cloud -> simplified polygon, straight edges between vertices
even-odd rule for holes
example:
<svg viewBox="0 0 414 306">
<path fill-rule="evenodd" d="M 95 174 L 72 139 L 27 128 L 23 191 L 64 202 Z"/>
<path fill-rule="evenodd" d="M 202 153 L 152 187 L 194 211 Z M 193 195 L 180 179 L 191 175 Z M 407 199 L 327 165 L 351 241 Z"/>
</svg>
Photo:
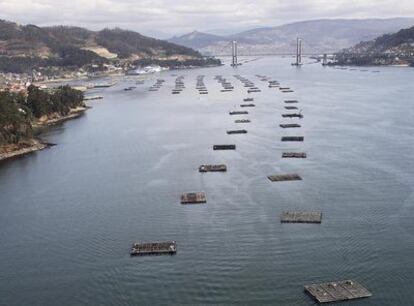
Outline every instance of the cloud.
<svg viewBox="0 0 414 306">
<path fill-rule="evenodd" d="M 214 29 L 227 29 L 227 31 L 237 31 L 251 27 L 270 26 L 302 20 L 326 18 L 383 18 L 401 16 L 414 16 L 414 7 L 411 0 L 399 0 L 397 6 L 395 1 L 389 0 L 261 0 L 254 1 L 248 0 L 231 1 L 225 0 L 151 0 L 70 0 L 0 0 L 0 18 L 26 24 L 31 23 L 39 25 L 53 25 L 60 24 L 84 26 L 93 29 L 98 29 L 117 26 L 134 30 L 144 33 L 164 33 L 168 35 L 187 32 L 193 30 L 210 31 Z"/>
</svg>

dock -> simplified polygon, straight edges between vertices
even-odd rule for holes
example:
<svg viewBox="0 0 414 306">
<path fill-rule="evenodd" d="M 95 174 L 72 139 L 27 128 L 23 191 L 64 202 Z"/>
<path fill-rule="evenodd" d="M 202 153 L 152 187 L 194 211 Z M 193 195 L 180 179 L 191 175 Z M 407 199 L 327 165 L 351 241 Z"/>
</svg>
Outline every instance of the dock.
<svg viewBox="0 0 414 306">
<path fill-rule="evenodd" d="M 284 136 L 286 137 L 282 137 L 281 140 L 283 142 L 302 142 L 304 141 L 304 137 L 302 136 Z"/>
<path fill-rule="evenodd" d="M 164 242 L 141 243 L 134 243 L 130 251 L 130 255 L 132 256 L 155 255 L 172 255 L 176 254 L 177 250 L 176 241 L 166 241 Z"/>
<path fill-rule="evenodd" d="M 291 181 L 298 181 L 303 179 L 297 174 L 283 174 L 281 175 L 276 175 L 268 176 L 268 179 L 273 182 Z"/>
<path fill-rule="evenodd" d="M 280 124 L 281 129 L 282 128 L 286 128 L 284 129 L 289 128 L 299 128 L 302 126 L 299 124 Z"/>
<path fill-rule="evenodd" d="M 100 100 L 101 100 L 105 97 L 101 96 L 87 96 L 89 97 L 85 97 L 84 100 L 85 101 Z"/>
<path fill-rule="evenodd" d="M 201 165 L 199 168 L 199 172 L 205 173 L 208 172 L 226 172 L 227 170 L 227 166 L 223 164 L 219 164 L 221 165 Z"/>
<path fill-rule="evenodd" d="M 303 159 L 307 158 L 307 154 L 305 153 L 298 153 L 290 152 L 286 152 L 282 154 L 282 158 L 299 158 Z"/>
<path fill-rule="evenodd" d="M 372 295 L 368 290 L 358 283 L 349 279 L 344 281 L 315 284 L 304 286 L 306 292 L 312 297 L 319 303 L 329 303 L 343 301 L 365 298 L 371 297 Z"/>
<path fill-rule="evenodd" d="M 236 150 L 236 145 L 214 145 L 213 148 L 213 150 Z"/>
<path fill-rule="evenodd" d="M 227 131 L 228 136 L 229 135 L 238 134 L 247 134 L 248 132 L 248 131 L 243 129 L 241 130 L 231 130 Z"/>
<path fill-rule="evenodd" d="M 317 224 L 321 224 L 322 222 L 322 213 L 320 212 L 283 212 L 280 219 L 282 224 L 283 223 L 304 223 Z"/>
<path fill-rule="evenodd" d="M 194 192 L 190 193 L 186 193 L 181 195 L 181 204 L 203 204 L 207 202 L 206 195 L 204 192 Z"/>
</svg>

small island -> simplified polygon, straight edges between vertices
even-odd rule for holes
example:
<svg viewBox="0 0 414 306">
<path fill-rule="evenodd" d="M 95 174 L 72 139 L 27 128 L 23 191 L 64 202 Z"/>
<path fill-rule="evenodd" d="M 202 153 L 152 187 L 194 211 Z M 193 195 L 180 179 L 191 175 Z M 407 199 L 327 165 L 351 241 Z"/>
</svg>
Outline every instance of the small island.
<svg viewBox="0 0 414 306">
<path fill-rule="evenodd" d="M 63 86 L 53 89 L 43 90 L 31 84 L 25 92 L 14 93 L 9 91 L 0 91 L 0 161 L 16 157 L 47 148 L 50 144 L 45 143 L 36 137 L 43 127 L 61 122 L 65 120 L 72 119 L 80 116 L 87 108 L 84 102 L 84 97 L 82 92 L 67 86 Z"/>
</svg>

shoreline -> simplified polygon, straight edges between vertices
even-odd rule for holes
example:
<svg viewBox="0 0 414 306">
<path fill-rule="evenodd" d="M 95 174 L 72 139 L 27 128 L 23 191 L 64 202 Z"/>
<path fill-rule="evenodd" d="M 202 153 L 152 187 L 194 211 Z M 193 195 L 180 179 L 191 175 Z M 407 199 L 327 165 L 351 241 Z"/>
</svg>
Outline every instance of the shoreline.
<svg viewBox="0 0 414 306">
<path fill-rule="evenodd" d="M 37 139 L 31 139 L 31 144 L 26 143 L 22 144 L 6 145 L 2 148 L 7 147 L 14 148 L 9 152 L 0 153 L 0 162 L 24 156 L 35 152 L 40 151 L 52 146 L 51 144 L 48 144 L 41 141 Z"/>
<path fill-rule="evenodd" d="M 17 144 L 8 144 L 0 147 L 0 163 L 4 161 L 9 160 L 27 155 L 33 153 L 55 146 L 55 144 L 48 143 L 44 142 L 38 138 L 32 138 L 24 142 Z M 42 129 L 70 120 L 78 118 L 84 114 L 90 107 L 79 107 L 75 109 L 72 109 L 68 115 L 64 116 L 57 117 L 42 121 L 38 121 L 32 124 L 33 130 L 35 133 L 37 132 L 41 133 Z"/>
</svg>

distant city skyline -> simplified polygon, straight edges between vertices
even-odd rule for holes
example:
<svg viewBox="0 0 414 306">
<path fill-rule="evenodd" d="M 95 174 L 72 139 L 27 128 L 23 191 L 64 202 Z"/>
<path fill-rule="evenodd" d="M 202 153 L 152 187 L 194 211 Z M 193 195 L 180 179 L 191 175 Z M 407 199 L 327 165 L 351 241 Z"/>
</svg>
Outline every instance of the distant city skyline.
<svg viewBox="0 0 414 306">
<path fill-rule="evenodd" d="M 251 1 L 243 0 L 239 1 L 215 0 L 208 1 L 192 0 L 178 0 L 173 2 L 165 0 L 99 0 L 89 1 L 75 0 L 71 1 L 55 0 L 0 0 L 0 18 L 25 24 L 30 23 L 42 26 L 53 25 L 66 25 L 81 26 L 96 30 L 108 27 L 119 27 L 136 31 L 149 35 L 161 38 L 165 38 L 190 32 L 195 30 L 224 35 L 258 27 L 273 26 L 299 21 L 329 18 L 341 18 L 352 19 L 375 18 L 414 17 L 414 7 L 411 0 L 401 0 L 395 6 L 395 1 L 387 0 L 301 0 L 291 1 L 273 0 Z"/>
</svg>

